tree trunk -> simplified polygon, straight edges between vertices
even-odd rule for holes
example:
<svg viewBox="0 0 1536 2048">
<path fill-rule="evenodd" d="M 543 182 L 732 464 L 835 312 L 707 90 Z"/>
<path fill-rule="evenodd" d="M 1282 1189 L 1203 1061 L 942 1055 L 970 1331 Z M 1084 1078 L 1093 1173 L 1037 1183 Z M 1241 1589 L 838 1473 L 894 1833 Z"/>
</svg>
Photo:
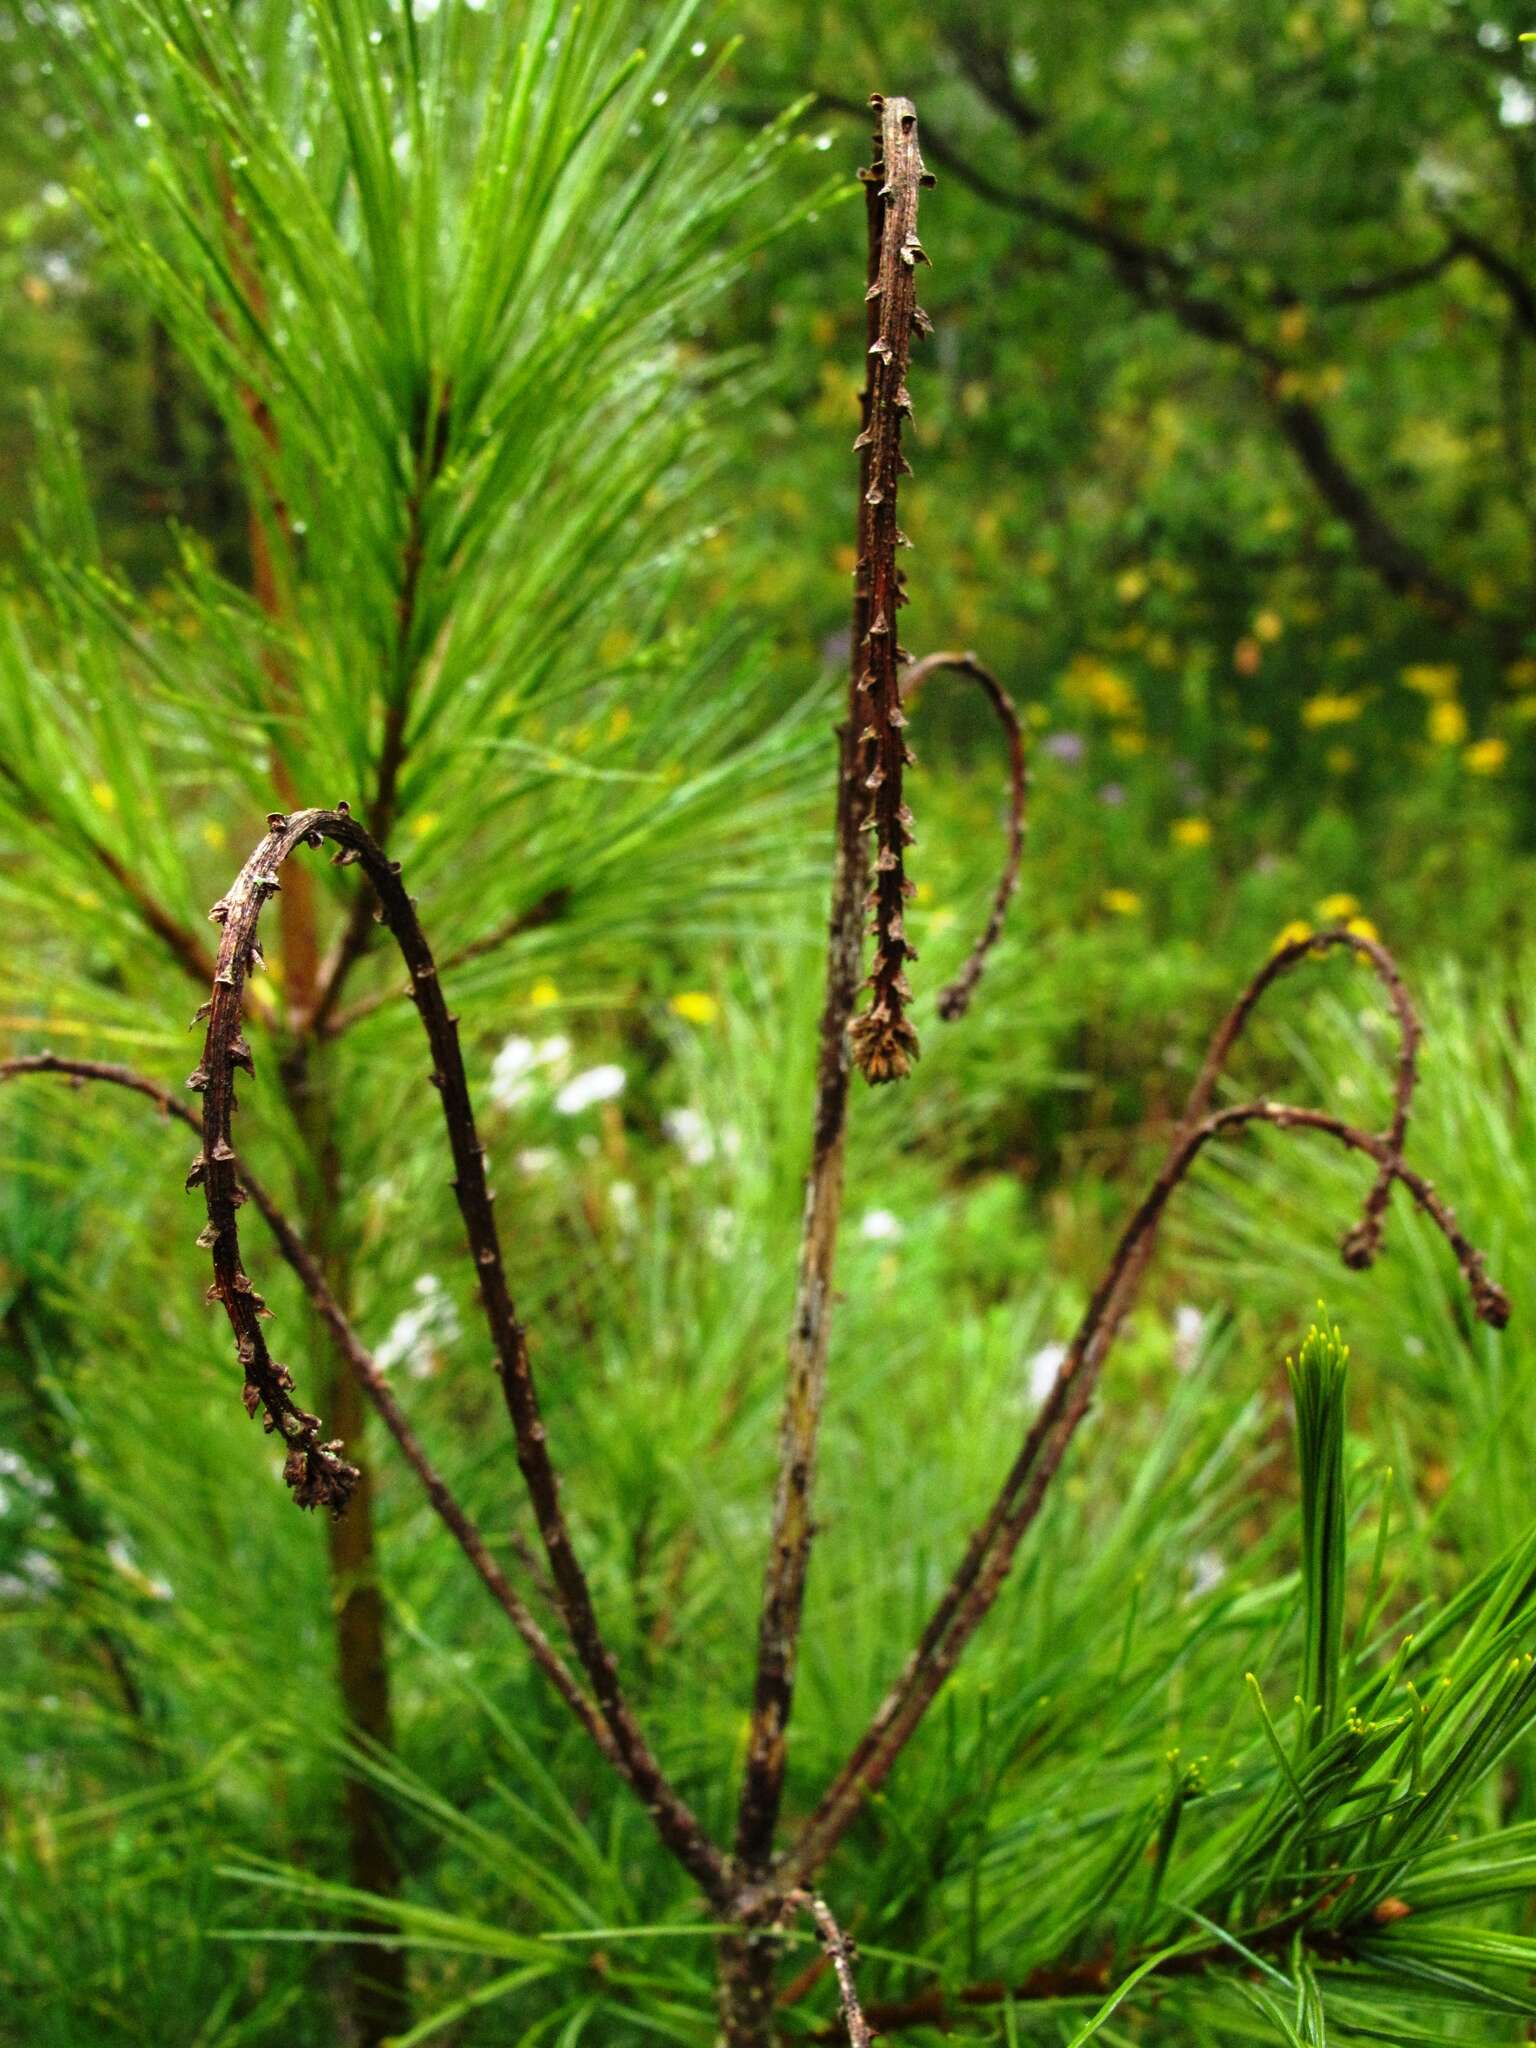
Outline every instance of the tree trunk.
<svg viewBox="0 0 1536 2048">
<path fill-rule="evenodd" d="M 773 2048 L 774 2038 L 774 1983 L 778 1945 L 772 1934 L 728 1934 L 719 1942 L 717 1986 L 723 2048 Z"/>
<path fill-rule="evenodd" d="M 327 1360 L 321 1411 L 329 1432 L 343 1441 L 362 1474 L 345 1513 L 326 1522 L 338 1682 L 349 1731 L 378 1749 L 393 1751 L 394 1738 L 382 1595 L 378 1581 L 371 1474 L 365 1445 L 366 1405 L 355 1378 L 317 1317 L 312 1319 L 315 1356 Z M 341 1160 L 318 1047 L 301 1042 L 285 1065 L 284 1080 L 308 1153 L 300 1191 L 302 1227 L 339 1303 L 350 1309 L 348 1264 L 337 1224 L 341 1194 Z M 384 1798 L 370 1779 L 348 1770 L 344 1782 L 349 1881 L 353 1887 L 387 1899 L 398 1896 L 402 1875 Z M 368 1945 L 352 1952 L 350 2005 L 353 2036 L 360 2048 L 373 2048 L 411 2023 L 405 1950 Z M 365 1915 L 352 1924 L 360 1932 L 393 1931 Z"/>
</svg>

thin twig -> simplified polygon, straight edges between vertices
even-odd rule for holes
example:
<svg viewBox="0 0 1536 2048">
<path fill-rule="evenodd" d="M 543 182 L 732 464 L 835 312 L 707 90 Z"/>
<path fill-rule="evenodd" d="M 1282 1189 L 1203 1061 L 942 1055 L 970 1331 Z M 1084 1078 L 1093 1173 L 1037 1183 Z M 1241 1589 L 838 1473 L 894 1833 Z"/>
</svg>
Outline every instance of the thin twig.
<svg viewBox="0 0 1536 2048">
<path fill-rule="evenodd" d="M 112 850 L 86 832 L 77 828 L 78 841 L 131 905 L 136 916 L 182 970 L 199 987 L 206 986 L 212 968 L 211 957 L 201 940 L 150 893 L 146 886 Z M 0 755 L 0 777 L 10 784 L 30 815 L 57 822 L 15 765 Z"/>
<path fill-rule="evenodd" d="M 237 1159 L 235 1167 L 250 1198 L 268 1226 L 280 1252 L 304 1286 L 314 1308 L 330 1329 L 340 1352 L 420 1482 L 434 1510 L 453 1535 L 481 1581 L 517 1631 L 537 1663 L 608 1761 L 619 1762 L 605 1724 L 523 1601 L 507 1581 L 480 1532 L 431 1463 L 396 1400 L 388 1380 L 334 1298 L 320 1268 L 290 1222 L 260 1182 Z M 194 1112 L 161 1085 L 125 1066 L 40 1054 L 0 1061 L 0 1082 L 28 1074 L 56 1074 L 76 1082 L 105 1082 L 138 1093 L 200 1136 L 202 1126 Z"/>
<path fill-rule="evenodd" d="M 804 1889 L 795 1889 L 785 1898 L 783 1919 L 801 1911 L 809 1913 L 816 1926 L 825 1955 L 835 1974 L 839 1991 L 841 2014 L 850 2048 L 871 2048 L 873 2035 L 861 2008 L 853 1971 L 856 1953 L 852 1940 L 844 1935 L 826 1902 L 820 1895 Z"/>
<path fill-rule="evenodd" d="M 360 864 L 411 975 L 411 988 L 434 1059 L 433 1083 L 439 1090 L 455 1171 L 454 1188 L 479 1277 L 479 1291 L 522 1471 L 572 1646 L 588 1678 L 626 1775 L 643 1800 L 663 1841 L 717 1903 L 727 1895 L 724 1859 L 661 1769 L 632 1714 L 595 1614 L 587 1579 L 574 1551 L 549 1450 L 526 1341 L 510 1295 L 454 1017 L 447 1010 L 435 963 L 399 871 L 345 807 L 271 816 L 269 831 L 213 913 L 224 925 L 203 1062 L 194 1079 L 205 1089 L 203 1184 L 208 1205 L 217 1295 L 231 1303 L 242 1364 L 259 1372 L 265 1342 L 247 1358 L 243 1341 L 261 1328 L 245 1310 L 252 1295 L 240 1264 L 235 1208 L 238 1194 L 229 1130 L 233 1067 L 250 1061 L 238 1033 L 238 995 L 255 956 L 258 915 L 293 850 L 329 839 Z M 310 1476 L 318 1457 L 340 1459 L 330 1446 L 292 1438 L 295 1492 L 339 1483 L 328 1466 L 317 1483 Z"/>
<path fill-rule="evenodd" d="M 561 884 L 548 889 L 525 909 L 501 921 L 493 929 L 445 956 L 439 964 L 442 972 L 490 955 L 522 934 L 550 925 L 564 915 L 572 892 Z M 385 989 L 375 990 L 340 1012 L 334 1012 L 320 1022 L 326 1036 L 342 1036 L 352 1025 L 386 1005 L 398 992 Z"/>
<path fill-rule="evenodd" d="M 987 956 L 1001 935 L 1009 903 L 1017 886 L 1025 836 L 1028 781 L 1025 747 L 1017 712 L 1009 694 L 973 653 L 947 651 L 931 653 L 912 665 L 902 678 L 903 703 L 912 703 L 923 683 L 933 674 L 948 671 L 971 677 L 983 691 L 1004 730 L 1009 752 L 1009 803 L 1005 860 L 987 923 L 957 977 L 940 992 L 937 1001 L 938 1014 L 947 1021 L 955 1021 L 965 1015 L 983 972 Z"/>
</svg>

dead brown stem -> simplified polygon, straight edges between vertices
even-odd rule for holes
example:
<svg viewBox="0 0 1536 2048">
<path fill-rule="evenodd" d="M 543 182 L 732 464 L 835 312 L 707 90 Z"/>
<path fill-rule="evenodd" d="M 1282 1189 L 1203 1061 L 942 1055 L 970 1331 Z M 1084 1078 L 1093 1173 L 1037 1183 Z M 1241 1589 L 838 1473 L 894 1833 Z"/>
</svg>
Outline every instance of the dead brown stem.
<svg viewBox="0 0 1536 2048">
<path fill-rule="evenodd" d="M 1009 751 L 1009 803 L 1005 860 L 987 923 L 957 977 L 941 991 L 937 1000 L 938 1014 L 948 1022 L 964 1016 L 983 973 L 988 954 L 1001 935 L 1009 903 L 1017 886 L 1025 836 L 1028 777 L 1023 735 L 1012 698 L 972 652 L 945 652 L 928 654 L 909 668 L 902 680 L 903 702 L 912 703 L 924 682 L 933 674 L 948 671 L 971 677 L 983 691 L 1002 726 Z"/>
<path fill-rule="evenodd" d="M 717 1905 L 728 1895 L 724 1859 L 665 1776 L 633 1717 L 593 1609 L 588 1582 L 573 1547 L 551 1458 L 525 1337 L 510 1295 L 454 1017 L 448 1012 L 434 959 L 398 870 L 344 806 L 269 818 L 269 831 L 213 913 L 223 927 L 203 1061 L 193 1081 L 204 1089 L 204 1158 L 193 1167 L 207 1199 L 216 1296 L 224 1300 L 236 1329 L 237 1352 L 260 1401 L 278 1420 L 291 1445 L 287 1475 L 300 1501 L 343 1505 L 349 1471 L 335 1446 L 320 1444 L 316 1420 L 281 1406 L 287 1390 L 268 1357 L 240 1256 L 235 1211 L 239 1197 L 230 1132 L 233 1068 L 250 1062 L 238 1029 L 240 991 L 256 956 L 258 916 L 293 850 L 330 839 L 361 866 L 410 973 L 412 993 L 434 1058 L 433 1083 L 438 1089 L 455 1170 L 454 1189 L 479 1277 L 479 1291 L 522 1471 L 572 1647 L 587 1676 L 625 1775 L 640 1796 L 663 1840 Z"/>
<path fill-rule="evenodd" d="M 1030 1427 L 1002 1489 L 904 1670 L 875 1713 L 871 1723 L 773 1875 L 776 1883 L 799 1883 L 821 1867 L 866 1798 L 890 1773 L 903 1747 L 999 1593 L 1019 1545 L 1089 1407 L 1117 1328 L 1114 1313 L 1124 1277 L 1155 1232 L 1168 1201 L 1208 1142 L 1255 1123 L 1321 1133 L 1387 1169 L 1450 1243 L 1480 1318 L 1498 1329 L 1509 1320 L 1509 1298 L 1487 1275 L 1484 1257 L 1468 1240 L 1430 1183 L 1395 1155 L 1392 1144 L 1321 1110 L 1260 1100 L 1213 1112 L 1184 1133 L 1129 1221 L 1093 1294 L 1049 1395 Z"/>
<path fill-rule="evenodd" d="M 868 459 L 861 465 L 856 577 L 862 592 L 862 640 L 854 645 L 850 716 L 857 774 L 875 844 L 875 879 L 870 901 L 875 948 L 869 976 L 870 1004 L 850 1028 L 854 1059 L 870 1083 L 904 1079 L 919 1048 L 905 1010 L 911 994 L 903 968 L 916 955 L 905 937 L 904 916 L 909 891 L 904 854 L 913 837 L 910 811 L 903 799 L 903 771 L 912 759 L 903 734 L 898 614 L 907 597 L 896 555 L 906 541 L 897 522 L 899 476 L 910 469 L 901 451 L 902 422 L 912 414 L 906 378 L 913 332 L 927 332 L 929 322 L 915 302 L 915 269 L 926 257 L 917 234 L 918 189 L 931 182 L 918 146 L 915 110 L 907 99 L 875 97 L 879 118 L 874 165 L 864 175 L 875 198 L 870 231 L 873 272 L 865 295 L 872 313 L 863 424 L 855 445 Z"/>
</svg>

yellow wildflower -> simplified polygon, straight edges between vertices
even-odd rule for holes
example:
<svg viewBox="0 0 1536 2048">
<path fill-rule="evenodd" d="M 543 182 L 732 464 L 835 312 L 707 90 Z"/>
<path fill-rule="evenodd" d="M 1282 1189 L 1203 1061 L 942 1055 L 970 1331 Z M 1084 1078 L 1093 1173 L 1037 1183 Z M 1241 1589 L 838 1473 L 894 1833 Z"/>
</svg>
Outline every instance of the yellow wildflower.
<svg viewBox="0 0 1536 2048">
<path fill-rule="evenodd" d="M 1502 737 L 1488 736 L 1467 747 L 1463 756 L 1464 763 L 1469 772 L 1479 775 L 1488 776 L 1498 773 L 1508 760 L 1509 745 Z"/>
<path fill-rule="evenodd" d="M 210 820 L 203 823 L 200 829 L 204 844 L 214 851 L 221 851 L 226 847 L 228 837 L 225 827 L 217 821 Z"/>
<path fill-rule="evenodd" d="M 1307 921 L 1298 919 L 1287 923 L 1277 935 L 1272 946 L 1272 952 L 1279 952 L 1291 946 L 1311 939 L 1313 935 L 1313 928 Z"/>
<path fill-rule="evenodd" d="M 1201 848 L 1210 844 L 1213 836 L 1212 826 L 1206 818 L 1195 816 L 1188 816 L 1174 821 L 1170 834 L 1173 844 L 1185 848 Z"/>
<path fill-rule="evenodd" d="M 1116 580 L 1116 591 L 1121 603 L 1134 604 L 1145 594 L 1148 587 L 1148 577 L 1146 571 L 1139 567 L 1132 567 L 1123 571 Z"/>
<path fill-rule="evenodd" d="M 1102 908 L 1113 915 L 1122 916 L 1134 916 L 1142 910 L 1142 899 L 1136 891 L 1122 887 L 1112 887 L 1105 890 L 1100 898 Z"/>
<path fill-rule="evenodd" d="M 1380 932 L 1371 920 L 1363 916 L 1355 916 L 1348 919 L 1345 924 L 1345 929 L 1354 937 L 1373 942 L 1379 942 Z"/>
<path fill-rule="evenodd" d="M 1313 730 L 1355 721 L 1362 715 L 1365 699 L 1357 693 L 1339 693 L 1321 692 L 1304 701 L 1301 707 L 1302 722 L 1309 729 Z"/>
<path fill-rule="evenodd" d="M 538 1008 L 550 1007 L 558 1003 L 561 998 L 556 983 L 548 977 L 541 977 L 535 983 L 530 991 L 528 1000 L 531 1007 Z"/>
<path fill-rule="evenodd" d="M 1315 913 L 1326 923 L 1338 923 L 1358 914 L 1360 907 L 1357 897 L 1344 892 L 1327 895 L 1317 903 Z"/>
<path fill-rule="evenodd" d="M 409 829 L 413 837 L 420 841 L 427 838 L 435 829 L 439 821 L 438 814 L 428 811 L 420 814 L 411 821 Z"/>
<path fill-rule="evenodd" d="M 1431 699 L 1440 699 L 1453 695 L 1460 681 L 1460 670 L 1456 664 L 1413 664 L 1401 669 L 1401 679 L 1405 686 Z"/>
<path fill-rule="evenodd" d="M 1460 703 L 1452 698 L 1432 703 L 1428 716 L 1427 732 L 1430 739 L 1440 746 L 1458 746 L 1466 739 L 1468 727 L 1467 715 Z"/>
<path fill-rule="evenodd" d="M 1280 614 L 1272 609 L 1263 609 L 1254 617 L 1252 628 L 1254 635 L 1262 642 L 1272 643 L 1280 638 L 1284 630 L 1284 622 Z"/>
<path fill-rule="evenodd" d="M 1073 657 L 1063 680 L 1063 693 L 1071 702 L 1088 704 L 1110 718 L 1134 717 L 1140 709 L 1135 692 L 1122 675 L 1096 656 L 1080 654 Z"/>
<path fill-rule="evenodd" d="M 117 800 L 115 792 L 107 782 L 98 780 L 90 785 L 90 795 L 99 808 L 109 813 L 114 812 L 117 808 Z"/>
<path fill-rule="evenodd" d="M 668 1006 L 672 1013 L 687 1022 L 702 1026 L 714 1023 L 719 1016 L 719 1005 L 715 997 L 707 992 L 693 990 L 678 993 L 670 999 Z"/>
</svg>

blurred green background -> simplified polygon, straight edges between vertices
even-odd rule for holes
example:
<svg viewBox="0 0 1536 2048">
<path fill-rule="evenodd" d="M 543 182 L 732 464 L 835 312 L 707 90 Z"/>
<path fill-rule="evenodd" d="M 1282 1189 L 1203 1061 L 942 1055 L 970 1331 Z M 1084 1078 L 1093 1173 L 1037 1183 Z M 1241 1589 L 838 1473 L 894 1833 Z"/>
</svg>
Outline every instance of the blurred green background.
<svg viewBox="0 0 1536 2048">
<path fill-rule="evenodd" d="M 1533 890 L 1536 849 L 1536 69 L 1518 9 L 1427 0 L 599 5 L 0 5 L 0 564 L 7 590 L 0 678 L 0 1048 L 126 1060 L 179 1085 L 194 994 L 122 876 L 195 931 L 277 800 L 371 806 L 392 703 L 408 705 L 409 758 L 388 821 L 460 1007 L 517 1286 L 603 1610 L 661 1751 L 722 1833 L 741 1747 L 806 1144 L 852 543 L 870 90 L 910 94 L 938 185 L 922 202 L 933 335 L 912 368 L 908 646 L 975 648 L 1016 698 L 1031 742 L 1031 823 L 1022 886 L 972 1015 L 945 1026 L 931 1002 L 981 926 L 1002 853 L 1003 760 L 978 702 L 935 681 L 914 721 L 922 1064 L 909 1088 L 858 1099 L 792 1805 L 808 1805 L 899 1663 L 1042 1386 L 1227 1002 L 1284 932 L 1356 919 L 1398 951 L 1431 1027 L 1414 1144 L 1518 1298 L 1531 1291 Z M 697 1907 L 536 1685 L 383 1445 L 367 1438 L 376 1552 L 342 1561 L 287 1503 L 243 1417 L 178 1184 L 184 1148 L 137 1105 L 27 1080 L 0 1093 L 0 1692 L 0 2039 L 31 2045 L 711 2040 L 708 1940 L 635 1937 Z M 1351 1455 L 1364 1560 L 1380 1533 L 1398 1616 L 1463 1584 L 1527 1530 L 1536 1348 L 1471 1324 L 1441 1249 L 1405 1217 L 1378 1273 L 1345 1274 L 1331 1249 L 1359 1194 L 1352 1165 L 1253 1142 L 1201 1175 L 1130 1329 L 1104 1403 L 991 1627 L 830 1881 L 861 1928 L 874 1990 L 1003 1978 L 1102 1942 L 1098 1901 L 1046 1929 L 1031 1921 L 1166 1778 L 1168 1750 L 1229 1760 L 1250 1739 L 1243 1670 L 1291 1654 L 1297 1541 L 1280 1363 L 1324 1291 L 1354 1341 Z M 392 962 L 363 960 L 346 1037 L 313 1055 L 339 1166 L 275 1081 L 297 969 L 274 944 L 272 1040 L 241 1139 L 327 1245 L 355 1314 L 500 1549 L 523 1522 L 416 1041 Z M 1335 958 L 1288 981 L 1242 1055 L 1244 1088 L 1384 1120 L 1390 1039 L 1370 982 Z M 1105 2041 L 1305 2040 L 1217 1986 L 1181 1985 L 1123 2014 Z M 336 1622 L 363 1585 L 382 1633 L 387 1712 L 361 1736 L 337 1683 Z M 1518 1749 L 1460 1816 L 1467 1829 L 1536 1827 L 1530 1757 Z M 1069 2041 L 1092 2005 L 964 2015 L 975 2039 Z M 1467 1999 L 1411 2039 L 1512 2041 L 1528 1992 L 1491 2014 Z M 369 1868 L 408 1972 L 339 1940 Z M 302 1390 L 324 1384 L 323 1347 L 278 1271 L 270 1290 Z M 344 928 L 350 878 L 318 870 L 320 938 Z M 589 118 L 598 141 L 574 191 L 552 167 Z M 787 2039 L 829 2023 L 821 1982 L 784 2013 Z M 510 104 L 507 155 L 474 152 Z"/>
</svg>

